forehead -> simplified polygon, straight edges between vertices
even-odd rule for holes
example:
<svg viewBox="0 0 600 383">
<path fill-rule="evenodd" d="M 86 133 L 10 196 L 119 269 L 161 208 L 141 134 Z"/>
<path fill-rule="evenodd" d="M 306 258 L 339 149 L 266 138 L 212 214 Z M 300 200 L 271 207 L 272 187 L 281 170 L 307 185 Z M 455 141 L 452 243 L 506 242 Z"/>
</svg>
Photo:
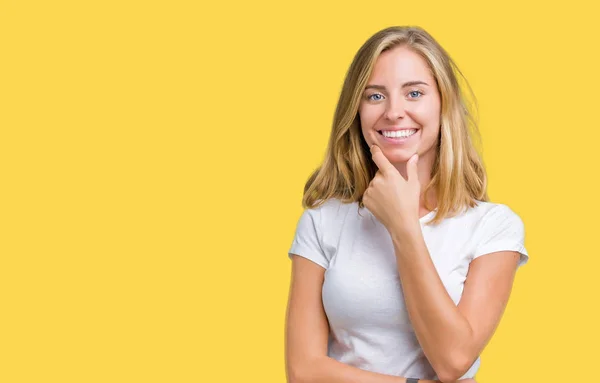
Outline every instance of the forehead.
<svg viewBox="0 0 600 383">
<path fill-rule="evenodd" d="M 386 82 L 400 82 L 418 80 L 422 80 L 429 83 L 434 78 L 426 61 L 417 53 L 406 47 L 397 47 L 390 50 L 383 52 L 377 59 L 370 77 L 370 83 L 373 82 L 381 83 Z"/>
</svg>

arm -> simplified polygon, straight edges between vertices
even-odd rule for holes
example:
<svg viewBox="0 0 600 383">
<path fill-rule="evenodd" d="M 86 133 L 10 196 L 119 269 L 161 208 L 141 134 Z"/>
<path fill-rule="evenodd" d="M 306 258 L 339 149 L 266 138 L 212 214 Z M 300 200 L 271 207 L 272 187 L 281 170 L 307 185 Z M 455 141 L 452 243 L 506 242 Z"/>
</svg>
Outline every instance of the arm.
<svg viewBox="0 0 600 383">
<path fill-rule="evenodd" d="M 286 341 L 285 354 L 287 379 L 288 383 L 406 383 L 406 379 L 402 377 L 381 374 L 363 370 L 340 362 L 327 356 L 327 346 L 329 326 L 322 304 L 322 296 L 321 291 L 324 279 L 325 269 L 311 261 L 300 256 L 294 256 L 292 264 L 292 275 L 286 322 Z M 424 383 L 435 383 L 430 380 L 419 380 Z M 460 381 L 464 383 L 475 381 L 469 379 Z"/>
<path fill-rule="evenodd" d="M 402 229 L 392 230 L 392 238 L 396 254 L 399 272 L 408 312 L 416 334 L 426 356 L 442 382 L 449 382 L 460 378 L 470 367 L 489 341 L 499 322 L 508 300 L 519 260 L 519 253 L 514 251 L 503 251 L 477 258 L 471 262 L 461 299 L 457 307 L 447 292 L 431 259 L 422 234 L 419 222 L 417 222 Z"/>
</svg>

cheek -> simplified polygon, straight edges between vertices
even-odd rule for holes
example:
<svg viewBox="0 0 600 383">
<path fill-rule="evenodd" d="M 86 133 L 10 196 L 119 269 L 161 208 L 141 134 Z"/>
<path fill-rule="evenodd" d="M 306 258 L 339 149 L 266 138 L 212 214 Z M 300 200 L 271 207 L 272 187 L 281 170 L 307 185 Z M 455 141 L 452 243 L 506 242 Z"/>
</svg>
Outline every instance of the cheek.
<svg viewBox="0 0 600 383">
<path fill-rule="evenodd" d="M 361 124 L 364 128 L 369 128 L 373 126 L 379 117 L 381 113 L 378 108 L 372 107 L 364 107 L 366 108 L 359 109 L 359 113 Z"/>
<path fill-rule="evenodd" d="M 414 110 L 414 115 L 417 122 L 423 126 L 430 127 L 435 127 L 439 126 L 440 116 L 440 110 L 439 106 L 435 103 L 424 103 L 417 106 Z"/>
</svg>

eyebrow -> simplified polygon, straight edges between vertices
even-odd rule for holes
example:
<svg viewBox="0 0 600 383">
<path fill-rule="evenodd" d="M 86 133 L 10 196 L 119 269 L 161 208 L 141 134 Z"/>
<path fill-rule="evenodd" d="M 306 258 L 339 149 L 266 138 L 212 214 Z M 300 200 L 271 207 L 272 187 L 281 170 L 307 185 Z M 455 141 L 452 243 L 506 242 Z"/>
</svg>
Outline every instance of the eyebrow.
<svg viewBox="0 0 600 383">
<path fill-rule="evenodd" d="M 403 88 L 408 86 L 421 85 L 429 86 L 430 85 L 422 81 L 410 81 L 403 84 L 402 87 Z M 385 86 L 373 84 L 374 85 L 367 85 L 365 88 L 365 90 L 373 88 L 374 89 L 386 90 Z"/>
</svg>

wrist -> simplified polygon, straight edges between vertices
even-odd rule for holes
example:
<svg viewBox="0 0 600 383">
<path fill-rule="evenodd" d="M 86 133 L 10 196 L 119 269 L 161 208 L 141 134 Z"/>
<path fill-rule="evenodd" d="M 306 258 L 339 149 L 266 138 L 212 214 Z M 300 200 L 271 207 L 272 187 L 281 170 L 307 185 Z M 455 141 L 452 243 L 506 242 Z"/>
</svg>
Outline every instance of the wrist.
<svg viewBox="0 0 600 383">
<path fill-rule="evenodd" d="M 420 222 L 418 220 L 412 221 L 401 223 L 396 224 L 390 227 L 389 231 L 394 243 L 406 243 L 409 241 L 419 238 L 419 235 L 422 235 L 422 230 Z"/>
</svg>

